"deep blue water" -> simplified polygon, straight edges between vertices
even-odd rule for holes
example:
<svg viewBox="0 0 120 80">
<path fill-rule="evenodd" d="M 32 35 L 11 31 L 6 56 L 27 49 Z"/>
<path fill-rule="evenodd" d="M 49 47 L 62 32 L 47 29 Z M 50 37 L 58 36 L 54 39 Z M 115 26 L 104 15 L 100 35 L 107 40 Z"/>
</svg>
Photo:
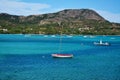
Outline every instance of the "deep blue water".
<svg viewBox="0 0 120 80">
<path fill-rule="evenodd" d="M 0 80 L 120 80 L 120 36 L 100 36 L 102 35 L 96 36 L 84 36 L 80 35 L 72 36 L 73 37 L 69 36 L 66 35 L 62 36 L 62 42 L 60 45 L 60 36 L 58 35 L 22 35 L 18 34 L 14 35 L 10 34 L 3 35 L 5 34 L 0 34 Z M 53 53 L 60 53 L 58 52 L 70 54 L 74 54 L 74 57 L 70 59 L 64 59 L 52 58 L 51 55 Z M 93 45 L 93 42 L 96 42 L 100 40 L 103 40 L 103 42 L 110 42 L 112 46 L 97 46 Z"/>
</svg>

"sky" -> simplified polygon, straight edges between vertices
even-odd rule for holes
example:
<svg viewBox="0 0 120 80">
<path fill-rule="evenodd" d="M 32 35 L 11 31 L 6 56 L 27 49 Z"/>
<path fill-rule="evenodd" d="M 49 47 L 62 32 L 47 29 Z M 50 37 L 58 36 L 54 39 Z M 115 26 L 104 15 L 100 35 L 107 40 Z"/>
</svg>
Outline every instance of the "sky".
<svg viewBox="0 0 120 80">
<path fill-rule="evenodd" d="M 37 15 L 41 14 L 52 13 L 60 11 L 66 9 L 91 9 L 95 11 L 99 14 L 104 18 L 109 21 L 112 22 L 120 23 L 120 9 L 119 4 L 120 6 L 120 0 L 0 0 L 0 13 L 6 13 L 14 15 L 21 15 L 25 16 L 32 15 Z"/>
</svg>

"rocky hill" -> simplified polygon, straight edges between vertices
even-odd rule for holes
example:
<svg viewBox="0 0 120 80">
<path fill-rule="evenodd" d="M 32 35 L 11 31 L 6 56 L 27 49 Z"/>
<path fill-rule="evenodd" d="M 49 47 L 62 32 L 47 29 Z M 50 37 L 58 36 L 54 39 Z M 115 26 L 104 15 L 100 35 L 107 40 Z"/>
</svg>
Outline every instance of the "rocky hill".
<svg viewBox="0 0 120 80">
<path fill-rule="evenodd" d="M 1 13 L 0 16 L 0 33 L 21 33 L 26 34 L 26 33 L 43 34 L 60 34 L 62 30 L 63 34 L 101 34 L 108 35 L 115 34 L 120 35 L 120 24 L 118 23 L 112 23 L 106 20 L 97 13 L 95 11 L 88 9 L 67 9 L 65 10 L 54 13 L 44 14 L 38 15 L 22 16 L 12 15 L 4 13 Z"/>
</svg>

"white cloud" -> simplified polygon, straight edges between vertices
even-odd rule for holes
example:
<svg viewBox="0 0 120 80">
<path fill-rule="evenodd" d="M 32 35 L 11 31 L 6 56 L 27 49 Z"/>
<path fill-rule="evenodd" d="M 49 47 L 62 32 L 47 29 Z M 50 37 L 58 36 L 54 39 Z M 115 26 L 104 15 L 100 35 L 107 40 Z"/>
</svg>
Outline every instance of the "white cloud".
<svg viewBox="0 0 120 80">
<path fill-rule="evenodd" d="M 22 2 L 18 0 L 0 0 L 0 13 L 5 12 L 3 13 L 8 13 L 18 15 L 25 15 L 38 14 L 42 14 L 43 13 L 42 10 L 45 9 L 50 8 L 50 5 L 37 3 L 32 3 Z"/>
<path fill-rule="evenodd" d="M 115 22 L 120 23 L 120 14 L 108 12 L 109 11 L 97 10 L 96 11 L 107 20 L 111 22 Z"/>
</svg>

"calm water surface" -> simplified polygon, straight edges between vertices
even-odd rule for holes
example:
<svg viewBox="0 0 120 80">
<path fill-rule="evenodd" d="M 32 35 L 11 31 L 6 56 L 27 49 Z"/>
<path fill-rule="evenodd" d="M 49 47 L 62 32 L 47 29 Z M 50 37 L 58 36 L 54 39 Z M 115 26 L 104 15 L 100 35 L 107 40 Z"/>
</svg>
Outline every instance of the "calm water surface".
<svg viewBox="0 0 120 80">
<path fill-rule="evenodd" d="M 0 34 L 0 80 L 120 80 L 120 36 L 84 36 L 80 35 L 74 36 L 68 36 L 66 35 L 62 36 L 62 42 L 60 45 L 60 36 L 58 35 L 26 35 L 14 34 L 16 35 L 9 34 L 5 34 L 7 35 Z M 58 52 L 70 54 L 73 53 L 74 57 L 70 59 L 64 59 L 52 58 L 51 55 L 53 53 L 60 53 Z M 98 42 L 99 40 L 103 40 L 103 42 L 110 42 L 112 46 L 96 46 L 92 43 L 94 42 Z"/>
</svg>

